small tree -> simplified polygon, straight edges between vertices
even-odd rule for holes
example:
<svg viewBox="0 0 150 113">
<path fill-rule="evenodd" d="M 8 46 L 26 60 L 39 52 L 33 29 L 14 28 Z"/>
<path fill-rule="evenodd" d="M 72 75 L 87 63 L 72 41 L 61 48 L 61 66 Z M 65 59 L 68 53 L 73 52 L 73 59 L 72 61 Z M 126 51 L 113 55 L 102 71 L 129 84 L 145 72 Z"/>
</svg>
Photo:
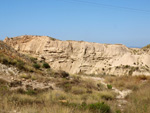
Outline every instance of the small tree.
<svg viewBox="0 0 150 113">
<path fill-rule="evenodd" d="M 48 63 L 44 62 L 43 65 L 44 68 L 50 68 L 50 65 Z"/>
<path fill-rule="evenodd" d="M 34 65 L 33 63 L 33 67 L 36 69 L 39 69 L 40 67 L 40 65 L 36 63 Z"/>
<path fill-rule="evenodd" d="M 112 85 L 108 84 L 107 87 L 108 89 L 112 89 Z"/>
</svg>

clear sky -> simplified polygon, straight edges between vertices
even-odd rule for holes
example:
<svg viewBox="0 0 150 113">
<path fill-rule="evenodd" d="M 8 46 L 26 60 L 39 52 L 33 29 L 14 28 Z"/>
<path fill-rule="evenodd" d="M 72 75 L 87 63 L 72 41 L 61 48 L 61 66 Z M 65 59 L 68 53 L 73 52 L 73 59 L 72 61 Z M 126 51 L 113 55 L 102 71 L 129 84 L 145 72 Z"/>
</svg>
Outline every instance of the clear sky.
<svg viewBox="0 0 150 113">
<path fill-rule="evenodd" d="M 62 40 L 80 40 L 92 42 L 105 43 L 113 43 L 111 44 L 120 43 L 129 46 L 133 46 L 140 47 L 144 46 L 150 43 L 150 0 L 0 0 L 0 39 L 3 40 L 6 36 L 11 37 L 23 35 L 39 35 L 50 36 Z"/>
</svg>

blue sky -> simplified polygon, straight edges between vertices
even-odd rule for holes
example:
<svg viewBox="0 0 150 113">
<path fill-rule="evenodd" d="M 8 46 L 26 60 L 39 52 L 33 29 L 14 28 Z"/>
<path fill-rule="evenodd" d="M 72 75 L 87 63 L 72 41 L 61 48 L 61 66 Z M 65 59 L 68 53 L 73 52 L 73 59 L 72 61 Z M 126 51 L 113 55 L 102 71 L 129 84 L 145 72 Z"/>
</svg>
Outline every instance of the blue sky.
<svg viewBox="0 0 150 113">
<path fill-rule="evenodd" d="M 129 46 L 133 46 L 140 47 L 144 46 L 150 43 L 150 0 L 79 0 L 21 0 L 0 0 L 0 39 L 3 40 L 6 36 L 11 37 L 23 35 L 39 35 L 50 36 L 62 40 L 80 40 L 92 42 L 103 43 L 110 43 L 114 44 L 119 43 Z M 124 7 L 136 9 L 140 10 L 133 10 L 124 8 Z M 145 9 L 147 11 L 141 11 Z M 81 1 L 86 1 L 82 3 Z"/>
</svg>

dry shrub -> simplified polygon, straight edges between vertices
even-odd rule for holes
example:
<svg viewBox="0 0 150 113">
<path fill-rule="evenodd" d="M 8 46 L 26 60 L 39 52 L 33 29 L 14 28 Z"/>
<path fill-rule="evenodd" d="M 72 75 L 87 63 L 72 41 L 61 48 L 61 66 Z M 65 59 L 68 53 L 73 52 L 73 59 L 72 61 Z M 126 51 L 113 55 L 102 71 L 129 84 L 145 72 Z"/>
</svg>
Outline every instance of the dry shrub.
<svg viewBox="0 0 150 113">
<path fill-rule="evenodd" d="M 115 99 L 115 95 L 116 97 L 115 93 L 114 93 L 110 91 L 101 91 L 100 94 L 101 98 L 107 100 L 111 100 Z"/>
<path fill-rule="evenodd" d="M 31 75 L 27 74 L 22 74 L 21 73 L 20 78 L 29 79 L 31 78 Z"/>
<path fill-rule="evenodd" d="M 144 82 L 142 81 L 146 81 L 150 79 L 150 77 L 142 75 L 143 76 L 122 76 L 118 77 L 118 76 L 115 77 L 109 76 L 105 78 L 107 83 L 109 83 L 113 85 L 115 87 L 122 90 L 125 89 L 137 90 L 139 86 Z"/>
<path fill-rule="evenodd" d="M 81 95 L 86 93 L 87 90 L 85 88 L 81 87 L 73 86 L 71 90 L 73 94 Z"/>
<path fill-rule="evenodd" d="M 98 88 L 97 83 L 93 80 L 89 79 L 85 79 L 81 82 L 81 86 L 82 86 L 88 89 L 93 89 L 97 90 Z"/>
<path fill-rule="evenodd" d="M 68 73 L 64 71 L 60 70 L 57 72 L 55 72 L 55 77 L 58 77 L 65 78 L 69 77 L 69 73 Z"/>
</svg>

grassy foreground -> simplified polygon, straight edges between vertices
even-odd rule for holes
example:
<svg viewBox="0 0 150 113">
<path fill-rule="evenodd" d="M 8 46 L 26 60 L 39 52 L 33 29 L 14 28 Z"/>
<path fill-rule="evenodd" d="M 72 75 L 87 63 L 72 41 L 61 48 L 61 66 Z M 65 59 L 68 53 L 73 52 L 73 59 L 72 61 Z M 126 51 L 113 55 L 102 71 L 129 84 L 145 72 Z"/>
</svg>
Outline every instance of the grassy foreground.
<svg viewBox="0 0 150 113">
<path fill-rule="evenodd" d="M 138 83 L 140 84 L 136 84 L 138 88 L 135 89 L 137 90 L 133 90 L 133 93 L 126 97 L 128 104 L 124 106 L 124 110 L 122 112 L 120 107 L 118 107 L 116 97 L 115 99 L 116 94 L 109 89 L 104 87 L 101 83 L 95 82 L 89 79 L 84 80 L 79 77 L 74 76 L 69 80 L 65 78 L 55 78 L 51 79 L 57 84 L 55 85 L 61 89 L 62 90 L 50 90 L 42 92 L 36 92 L 32 90 L 28 90 L 27 92 L 22 92 L 21 90 L 15 91 L 10 91 L 8 86 L 6 85 L 5 81 L 0 80 L 0 112 L 3 113 L 17 113 L 70 113 L 149 113 L 150 111 L 150 82 L 149 78 L 147 78 L 143 80 L 143 77 L 132 77 L 132 81 L 133 80 L 137 81 L 136 80 L 140 81 L 141 78 L 141 82 Z M 123 82 L 125 83 L 131 79 L 131 78 L 127 76 L 126 81 Z M 112 86 L 113 85 L 119 86 L 117 84 L 118 82 L 112 82 Z M 112 80 L 112 81 L 117 79 L 121 77 L 116 77 L 110 80 Z M 124 85 L 124 88 L 126 88 L 126 85 Z M 129 84 L 131 82 L 128 82 L 128 86 Z"/>
</svg>

